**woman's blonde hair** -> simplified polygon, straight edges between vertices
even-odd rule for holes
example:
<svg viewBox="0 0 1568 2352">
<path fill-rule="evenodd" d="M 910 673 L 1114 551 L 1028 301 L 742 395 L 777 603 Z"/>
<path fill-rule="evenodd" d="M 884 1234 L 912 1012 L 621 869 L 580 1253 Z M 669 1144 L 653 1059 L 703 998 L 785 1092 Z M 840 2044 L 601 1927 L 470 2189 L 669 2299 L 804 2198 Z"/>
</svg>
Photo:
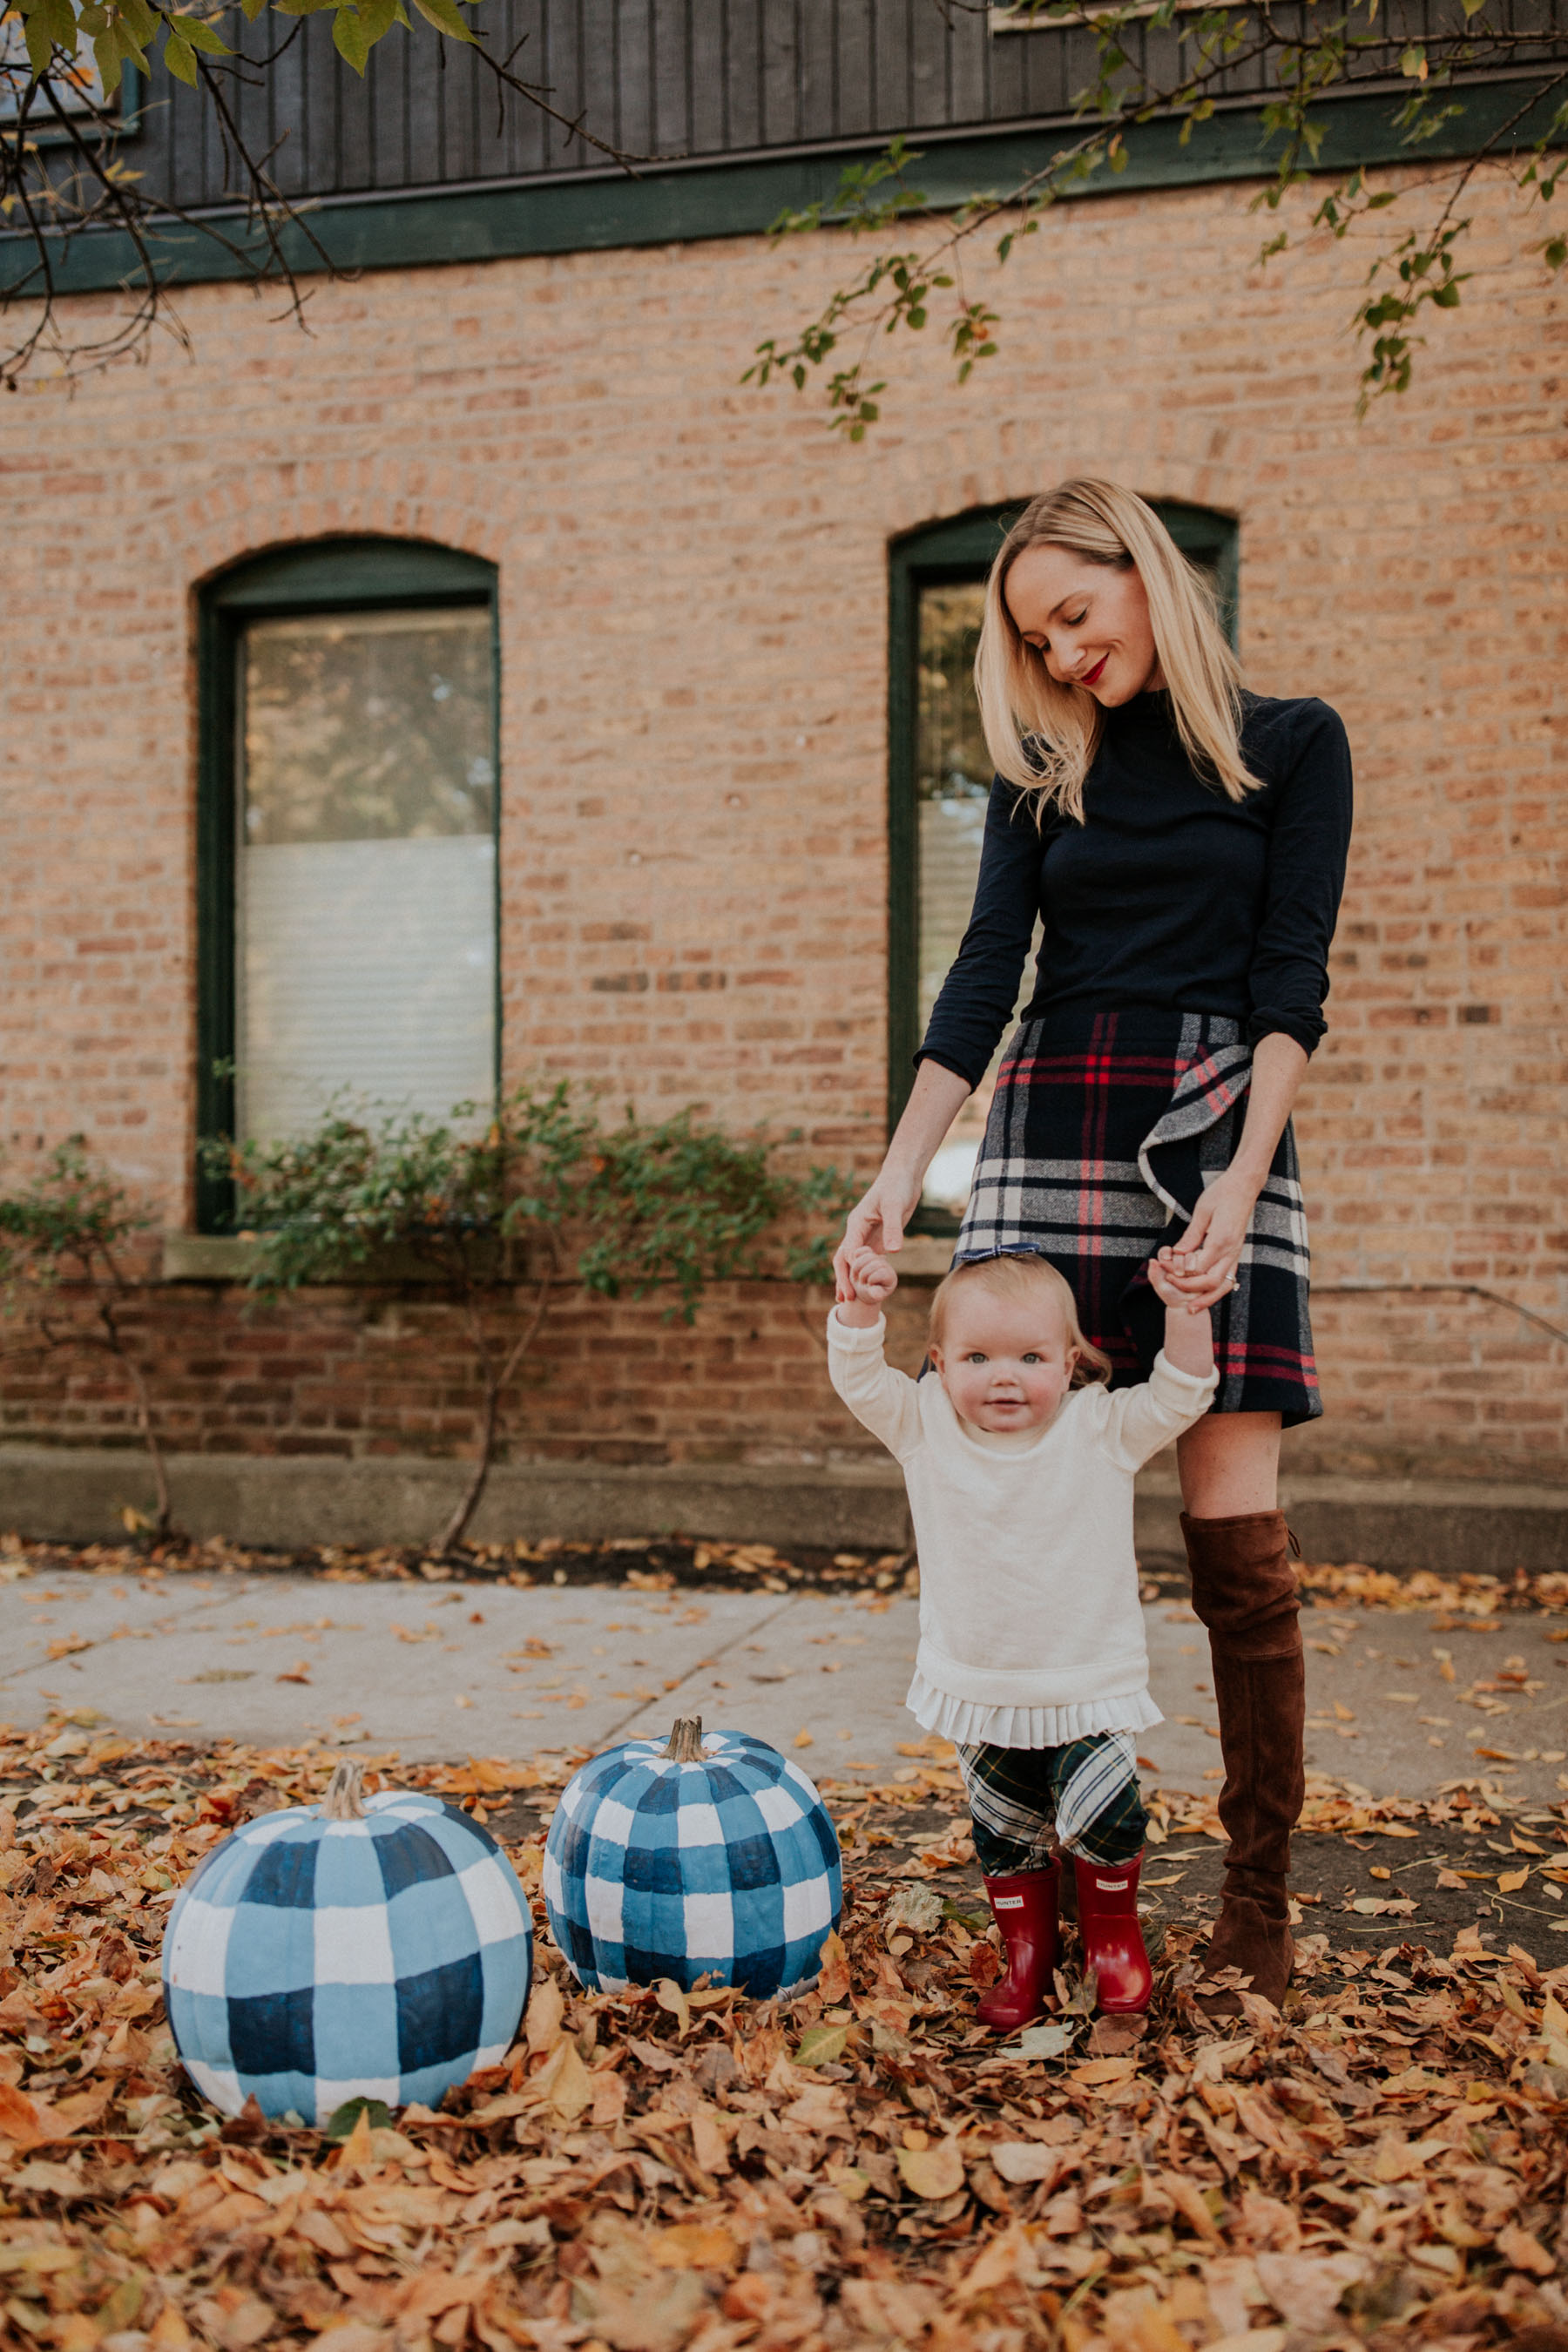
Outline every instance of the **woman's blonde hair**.
<svg viewBox="0 0 1568 2352">
<path fill-rule="evenodd" d="M 1080 1328 L 1073 1292 L 1062 1274 L 1044 1257 L 1033 1253 L 1000 1255 L 961 1263 L 952 1268 L 932 1295 L 928 1325 L 928 1346 L 942 1345 L 947 1311 L 957 1290 L 982 1289 L 1016 1297 L 1043 1290 L 1051 1294 L 1065 1322 L 1068 1347 L 1079 1350 L 1069 1385 L 1075 1387 L 1110 1380 L 1112 1369 L 1110 1358 L 1087 1339 Z"/>
<path fill-rule="evenodd" d="M 1100 740 L 1104 714 L 1087 688 L 1054 682 L 1040 653 L 1024 643 L 1008 608 L 1005 592 L 1011 567 L 1025 551 L 1040 543 L 1057 546 L 1110 570 L 1137 570 L 1146 592 L 1155 647 L 1182 743 L 1196 771 L 1237 802 L 1262 782 L 1247 768 L 1240 747 L 1242 668 L 1221 627 L 1215 592 L 1206 578 L 1183 555 L 1156 513 L 1142 499 L 1112 482 L 1087 478 L 1068 481 L 1034 499 L 1012 527 L 991 569 L 974 676 L 988 751 L 998 773 L 1033 795 L 1037 822 L 1049 806 L 1081 823 L 1084 782 Z"/>
</svg>

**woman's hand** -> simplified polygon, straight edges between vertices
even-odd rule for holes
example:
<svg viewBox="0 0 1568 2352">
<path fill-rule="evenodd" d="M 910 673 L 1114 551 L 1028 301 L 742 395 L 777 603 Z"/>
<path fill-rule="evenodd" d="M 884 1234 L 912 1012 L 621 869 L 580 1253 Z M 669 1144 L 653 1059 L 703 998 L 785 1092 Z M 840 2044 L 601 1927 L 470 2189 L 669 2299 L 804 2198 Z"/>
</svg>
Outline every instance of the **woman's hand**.
<svg viewBox="0 0 1568 2352">
<path fill-rule="evenodd" d="M 844 1236 L 834 1258 L 837 1300 L 847 1304 L 855 1296 L 849 1264 L 858 1249 L 894 1254 L 901 1248 L 905 1228 L 919 1204 L 926 1170 L 971 1090 L 968 1081 L 932 1059 L 922 1062 L 878 1178 L 849 1214 Z"/>
<path fill-rule="evenodd" d="M 918 1205 L 921 1195 L 921 1178 L 905 1176 L 887 1166 L 850 1213 L 843 1239 L 834 1255 L 836 1298 L 841 1304 L 852 1303 L 858 1295 L 854 1273 L 855 1261 L 869 1253 L 890 1254 L 901 1249 L 905 1226 Z"/>
<path fill-rule="evenodd" d="M 1180 1241 L 1159 1251 L 1160 1262 L 1189 1308 L 1208 1307 L 1217 1303 L 1236 1287 L 1237 1271 L 1259 1189 L 1233 1167 L 1205 1189 Z"/>
</svg>

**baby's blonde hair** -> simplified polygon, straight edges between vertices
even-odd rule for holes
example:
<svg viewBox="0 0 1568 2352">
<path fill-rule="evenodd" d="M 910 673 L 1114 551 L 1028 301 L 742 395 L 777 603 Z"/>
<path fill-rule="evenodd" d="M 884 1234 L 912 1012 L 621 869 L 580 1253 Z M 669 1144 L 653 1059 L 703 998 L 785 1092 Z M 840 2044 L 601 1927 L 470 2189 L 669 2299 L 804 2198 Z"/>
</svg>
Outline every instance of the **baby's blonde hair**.
<svg viewBox="0 0 1568 2352">
<path fill-rule="evenodd" d="M 932 1296 L 928 1324 L 928 1346 L 942 1345 L 947 1309 L 958 1289 L 985 1289 L 994 1295 L 1017 1297 L 1048 1291 L 1064 1319 L 1069 1348 L 1079 1351 L 1069 1383 L 1074 1387 L 1110 1380 L 1113 1369 L 1107 1354 L 1088 1340 L 1082 1331 L 1072 1290 L 1063 1276 L 1043 1256 L 1033 1253 L 999 1255 L 960 1263 L 942 1280 Z"/>
</svg>

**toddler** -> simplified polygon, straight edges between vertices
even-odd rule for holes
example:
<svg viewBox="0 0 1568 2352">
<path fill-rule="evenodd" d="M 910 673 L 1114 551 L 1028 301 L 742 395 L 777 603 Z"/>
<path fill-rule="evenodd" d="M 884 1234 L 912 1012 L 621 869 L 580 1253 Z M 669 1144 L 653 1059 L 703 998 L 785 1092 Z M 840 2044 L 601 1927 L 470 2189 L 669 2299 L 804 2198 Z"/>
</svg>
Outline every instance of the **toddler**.
<svg viewBox="0 0 1568 2352">
<path fill-rule="evenodd" d="M 1085 1967 L 1095 1971 L 1101 2011 L 1142 2011 L 1152 1988 L 1135 1905 L 1146 1821 L 1136 1773 L 1136 1735 L 1163 1718 L 1152 1701 L 1133 1542 L 1133 1481 L 1138 1467 L 1205 1412 L 1217 1388 L 1209 1313 L 1184 1307 L 1164 1249 L 1146 1270 L 1166 1310 L 1164 1342 L 1148 1382 L 1111 1392 L 1109 1360 L 1082 1337 L 1069 1285 L 1042 1256 L 1005 1255 L 962 1264 L 937 1288 L 930 1313 L 929 1376 L 917 1383 L 884 1362 L 882 1303 L 897 1286 L 886 1259 L 861 1248 L 850 1261 L 854 1300 L 837 1304 L 828 1322 L 829 1375 L 845 1403 L 900 1462 L 909 1494 L 921 1569 L 921 1644 L 907 1703 L 923 1727 L 955 1742 L 971 1808 L 975 1849 L 1008 1961 L 1007 1974 L 979 2003 L 984 2022 L 1009 2031 L 1040 2013 L 1056 1955 L 1059 1864 L 1050 1841 L 1073 1859 Z"/>
</svg>

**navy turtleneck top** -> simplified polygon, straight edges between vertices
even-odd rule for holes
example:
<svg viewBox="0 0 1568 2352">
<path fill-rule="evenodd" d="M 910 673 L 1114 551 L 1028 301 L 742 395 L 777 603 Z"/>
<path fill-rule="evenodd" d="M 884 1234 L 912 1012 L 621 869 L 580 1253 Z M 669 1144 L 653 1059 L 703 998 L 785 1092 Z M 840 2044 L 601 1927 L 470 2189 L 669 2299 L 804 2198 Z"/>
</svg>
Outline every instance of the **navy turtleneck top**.
<svg viewBox="0 0 1568 2352">
<path fill-rule="evenodd" d="M 1352 824 L 1352 767 L 1343 725 L 1324 702 L 1245 697 L 1240 740 L 1246 763 L 1263 784 L 1237 803 L 1196 775 L 1180 743 L 1165 693 L 1146 693 L 1109 712 L 1085 788 L 1082 824 L 1050 811 L 1037 828 L 1026 794 L 999 777 L 993 783 L 972 920 L 935 1005 L 921 1052 L 977 1086 L 1011 1017 L 1037 918 L 1045 925 L 1035 990 L 1023 1016 L 1030 1020 L 1068 1005 L 1096 1010 L 1140 1005 L 1231 1015 L 1250 1042 L 1283 1031 L 1310 1053 L 1323 1034 L 1328 955 L 1342 892 Z"/>
</svg>

